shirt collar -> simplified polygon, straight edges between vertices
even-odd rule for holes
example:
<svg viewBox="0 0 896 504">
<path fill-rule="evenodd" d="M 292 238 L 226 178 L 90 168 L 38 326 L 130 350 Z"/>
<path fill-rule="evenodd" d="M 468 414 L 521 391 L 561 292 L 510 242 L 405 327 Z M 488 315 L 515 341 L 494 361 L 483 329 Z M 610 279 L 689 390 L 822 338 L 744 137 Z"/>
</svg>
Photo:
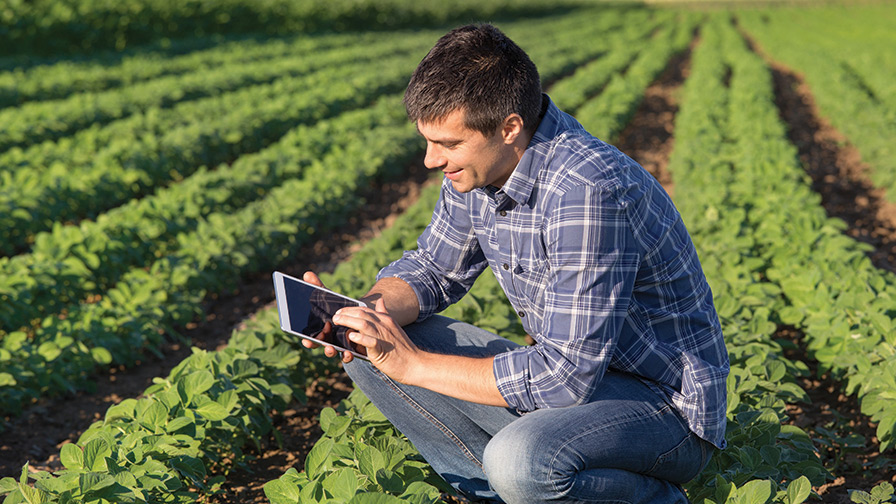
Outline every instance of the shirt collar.
<svg viewBox="0 0 896 504">
<path fill-rule="evenodd" d="M 546 94 L 543 94 L 543 113 L 539 124 L 523 155 L 514 170 L 498 192 L 503 193 L 521 205 L 526 205 L 530 198 L 536 181 L 540 172 L 546 165 L 550 157 L 558 136 L 567 130 L 583 130 L 583 126 L 571 116 L 561 111 Z"/>
</svg>

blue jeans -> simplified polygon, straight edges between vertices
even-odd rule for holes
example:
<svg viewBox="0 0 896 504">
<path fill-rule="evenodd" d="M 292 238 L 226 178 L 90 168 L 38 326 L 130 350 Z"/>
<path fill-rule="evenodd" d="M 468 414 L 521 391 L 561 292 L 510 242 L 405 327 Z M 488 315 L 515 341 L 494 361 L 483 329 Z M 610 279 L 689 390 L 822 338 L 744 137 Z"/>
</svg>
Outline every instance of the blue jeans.
<svg viewBox="0 0 896 504">
<path fill-rule="evenodd" d="M 545 502 L 584 503 L 688 503 L 680 484 L 692 479 L 706 466 L 714 446 L 694 435 L 670 403 L 632 375 L 608 371 L 588 404 L 570 407 L 542 409 L 520 415 L 513 409 L 481 405 L 459 400 L 424 389 L 396 383 L 367 362 L 357 358 L 344 366 L 350 377 L 444 479 L 466 497 L 474 501 L 535 504 Z M 416 345 L 429 351 L 474 356 L 494 355 L 518 346 L 490 332 L 439 315 L 404 328 Z"/>
</svg>

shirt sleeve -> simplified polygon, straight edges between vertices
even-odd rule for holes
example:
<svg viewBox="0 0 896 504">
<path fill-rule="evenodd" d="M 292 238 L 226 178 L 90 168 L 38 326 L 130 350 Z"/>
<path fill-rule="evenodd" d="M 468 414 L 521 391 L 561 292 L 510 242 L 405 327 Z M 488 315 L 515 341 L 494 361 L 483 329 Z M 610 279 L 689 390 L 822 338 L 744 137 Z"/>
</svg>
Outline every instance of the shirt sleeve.
<svg viewBox="0 0 896 504">
<path fill-rule="evenodd" d="M 472 226 L 463 196 L 456 192 L 446 178 L 442 185 L 440 196 L 431 221 L 417 240 L 418 249 L 405 252 L 402 257 L 382 269 L 377 276 L 378 280 L 385 277 L 397 277 L 407 282 L 416 293 L 420 307 L 420 313 L 417 320 L 421 321 L 453 304 L 467 293 L 476 279 L 488 265 Z"/>
<path fill-rule="evenodd" d="M 521 411 L 530 411 L 541 408 L 570 406 L 586 402 L 605 373 L 616 346 L 626 317 L 641 256 L 626 215 L 626 207 L 608 190 L 586 184 L 572 188 L 560 197 L 547 219 L 544 234 L 549 274 L 546 282 L 543 332 L 534 337 L 539 343 L 495 356 L 494 370 L 499 390 L 509 405 Z"/>
</svg>

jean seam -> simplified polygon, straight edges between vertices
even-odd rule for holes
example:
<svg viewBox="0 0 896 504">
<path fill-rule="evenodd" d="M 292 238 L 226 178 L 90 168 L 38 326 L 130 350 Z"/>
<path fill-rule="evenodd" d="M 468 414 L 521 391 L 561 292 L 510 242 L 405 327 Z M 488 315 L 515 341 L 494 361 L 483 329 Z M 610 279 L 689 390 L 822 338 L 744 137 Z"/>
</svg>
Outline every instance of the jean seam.
<svg viewBox="0 0 896 504">
<path fill-rule="evenodd" d="M 677 444 L 672 448 L 664 452 L 658 456 L 654 464 L 645 474 L 649 476 L 652 472 L 654 472 L 663 460 L 670 454 L 681 448 L 684 444 L 690 440 L 692 436 L 695 436 L 693 432 L 688 432 L 686 436 Z"/>
<path fill-rule="evenodd" d="M 581 433 L 577 436 L 568 440 L 555 450 L 549 466 L 550 472 L 554 474 L 554 467 L 559 454 L 568 446 L 580 438 L 595 432 L 630 422 L 632 418 L 625 418 L 611 424 L 604 424 L 597 427 L 586 432 Z M 662 407 L 647 415 L 642 415 L 638 417 L 640 419 L 652 417 L 658 417 L 672 410 L 672 406 L 665 402 Z M 552 487 L 555 493 L 560 492 L 556 481 L 551 481 Z M 604 501 L 599 500 L 590 502 L 619 502 L 617 501 Z"/>
<path fill-rule="evenodd" d="M 384 382 L 400 397 L 437 428 L 442 431 L 444 435 L 454 442 L 467 458 L 482 469 L 482 463 L 469 449 L 460 439 L 455 433 L 418 403 L 409 396 L 399 387 L 395 383 L 392 379 L 374 367 L 371 368 L 380 378 Z"/>
</svg>

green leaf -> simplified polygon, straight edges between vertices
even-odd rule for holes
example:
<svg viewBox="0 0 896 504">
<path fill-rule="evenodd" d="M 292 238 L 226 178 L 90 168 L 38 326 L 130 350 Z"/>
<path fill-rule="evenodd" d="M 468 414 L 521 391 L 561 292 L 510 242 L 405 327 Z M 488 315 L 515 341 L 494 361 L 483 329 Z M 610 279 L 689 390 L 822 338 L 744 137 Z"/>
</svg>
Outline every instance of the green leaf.
<svg viewBox="0 0 896 504">
<path fill-rule="evenodd" d="M 808 497 L 811 491 L 811 484 L 806 476 L 801 476 L 801 477 L 791 482 L 787 488 L 787 497 L 790 504 L 799 504 L 805 501 Z"/>
<path fill-rule="evenodd" d="M 98 347 L 93 347 L 90 351 L 92 357 L 97 364 L 104 365 L 108 365 L 112 362 L 113 358 L 110 352 L 106 348 Z"/>
<path fill-rule="evenodd" d="M 882 504 L 878 501 L 873 499 L 870 493 L 859 490 L 848 490 L 849 497 L 852 502 L 858 504 Z"/>
<path fill-rule="evenodd" d="M 2 372 L 0 375 L 0 387 L 4 387 L 6 386 L 10 387 L 15 386 L 17 382 L 11 373 Z"/>
<path fill-rule="evenodd" d="M 190 400 L 197 395 L 205 392 L 211 388 L 214 383 L 214 377 L 208 370 L 198 370 L 186 376 L 182 381 L 185 390 Z"/>
<path fill-rule="evenodd" d="M 313 478 L 318 475 L 322 471 L 329 467 L 329 456 L 335 443 L 331 438 L 325 438 L 318 441 L 313 447 L 306 458 L 305 465 L 305 470 L 309 477 Z"/>
<path fill-rule="evenodd" d="M 332 407 L 326 407 L 321 410 L 319 422 L 321 428 L 324 433 L 328 433 L 333 419 L 337 417 L 337 413 Z"/>
<path fill-rule="evenodd" d="M 263 489 L 266 497 L 270 500 L 271 504 L 298 504 L 300 495 L 299 490 L 297 486 L 283 481 L 279 479 L 275 479 L 264 484 Z"/>
<path fill-rule="evenodd" d="M 93 472 L 79 474 L 79 487 L 82 494 L 85 494 L 89 492 L 95 492 L 111 485 L 115 483 L 115 478 L 108 474 Z"/>
<path fill-rule="evenodd" d="M 84 457 L 82 449 L 73 443 L 68 443 L 63 445 L 60 451 L 60 459 L 63 465 L 68 469 L 76 470 L 84 468 Z"/>
<path fill-rule="evenodd" d="M 84 468 L 93 471 L 107 471 L 107 466 L 104 458 L 111 455 L 111 449 L 105 440 L 101 438 L 94 438 L 88 442 L 84 449 Z"/>
<path fill-rule="evenodd" d="M 0 495 L 14 491 L 18 488 L 18 484 L 16 482 L 14 478 L 9 477 L 5 477 L 0 480 Z"/>
<path fill-rule="evenodd" d="M 738 493 L 743 504 L 765 504 L 771 496 L 772 490 L 770 481 L 764 480 L 754 480 L 747 483 L 739 489 Z"/>
<path fill-rule="evenodd" d="M 325 478 L 322 483 L 325 489 L 334 497 L 338 499 L 347 500 L 357 493 L 359 486 L 359 480 L 353 468 L 342 468 L 336 470 Z"/>
<path fill-rule="evenodd" d="M 195 423 L 193 419 L 185 416 L 181 416 L 183 417 L 178 417 L 169 422 L 166 427 L 166 431 L 170 433 L 174 433 L 183 429 L 188 429 L 186 433 L 195 433 Z"/>
<path fill-rule="evenodd" d="M 229 417 L 229 412 L 225 407 L 218 403 L 207 398 L 203 403 L 194 410 L 209 421 L 220 421 Z"/>
<path fill-rule="evenodd" d="M 378 470 L 385 468 L 385 460 L 381 452 L 372 446 L 362 446 L 359 446 L 357 458 L 360 471 L 364 474 L 374 478 Z"/>
<path fill-rule="evenodd" d="M 50 502 L 49 495 L 45 492 L 37 488 L 33 488 L 27 485 L 19 484 L 19 490 L 26 503 L 31 504 L 44 504 Z"/>
<path fill-rule="evenodd" d="M 143 413 L 139 420 L 142 425 L 152 431 L 164 426 L 167 422 L 168 412 L 167 408 L 160 402 L 154 400 L 147 409 Z"/>
</svg>

